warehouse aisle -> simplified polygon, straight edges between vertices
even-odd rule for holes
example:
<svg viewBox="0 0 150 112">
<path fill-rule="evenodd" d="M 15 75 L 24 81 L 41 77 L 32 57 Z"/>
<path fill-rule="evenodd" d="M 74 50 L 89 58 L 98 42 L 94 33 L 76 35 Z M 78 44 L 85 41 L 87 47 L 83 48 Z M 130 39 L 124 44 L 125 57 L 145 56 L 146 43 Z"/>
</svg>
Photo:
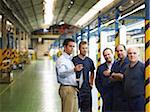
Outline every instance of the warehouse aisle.
<svg viewBox="0 0 150 112">
<path fill-rule="evenodd" d="M 26 66 L 24 71 L 15 71 L 14 74 L 14 81 L 10 84 L 0 84 L 0 112 L 60 112 L 60 99 L 58 93 L 58 86 L 55 73 L 54 63 L 48 60 L 49 59 L 45 59 L 43 60 L 39 60 L 35 62 L 32 62 L 32 64 Z"/>
</svg>

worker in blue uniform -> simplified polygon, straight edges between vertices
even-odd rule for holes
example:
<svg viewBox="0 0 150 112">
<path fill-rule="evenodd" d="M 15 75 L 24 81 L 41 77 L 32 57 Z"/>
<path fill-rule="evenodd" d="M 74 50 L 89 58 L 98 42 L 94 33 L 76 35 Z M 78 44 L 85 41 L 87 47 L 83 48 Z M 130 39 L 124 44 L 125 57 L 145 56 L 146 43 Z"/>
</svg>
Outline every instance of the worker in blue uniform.
<svg viewBox="0 0 150 112">
<path fill-rule="evenodd" d="M 83 65 L 83 69 L 79 72 L 76 72 L 77 78 L 79 82 L 79 86 L 78 99 L 79 107 L 81 112 L 92 112 L 92 95 L 91 90 L 93 85 L 94 73 L 95 68 L 94 65 L 93 60 L 86 56 L 88 48 L 87 46 L 87 42 L 85 41 L 81 41 L 79 45 L 80 54 L 74 57 L 72 60 L 75 66 L 76 65 L 81 64 Z"/>
<path fill-rule="evenodd" d="M 103 101 L 102 110 L 102 112 L 112 112 L 112 100 L 113 96 L 112 87 L 112 83 L 110 79 L 110 74 L 112 65 L 114 61 L 113 53 L 112 49 L 108 48 L 105 48 L 103 52 L 103 55 L 105 59 L 105 62 L 99 66 L 98 66 L 96 74 L 95 83 L 97 89 L 100 93 Z"/>
<path fill-rule="evenodd" d="M 138 53 L 136 48 L 129 48 L 127 52 L 128 54 L 128 56 L 130 63 L 127 67 L 126 71 L 125 72 L 124 83 L 124 87 L 125 95 L 127 96 L 127 100 L 129 105 L 129 110 L 127 111 L 132 112 L 144 112 L 144 106 L 145 102 L 144 95 L 144 69 L 145 67 L 143 63 L 138 60 Z"/>
<path fill-rule="evenodd" d="M 115 50 L 116 50 L 118 58 L 118 59 L 113 65 L 111 71 L 111 77 L 113 81 L 113 106 L 112 108 L 113 112 L 121 112 L 128 111 L 128 105 L 124 92 L 124 85 L 123 81 L 124 75 L 125 69 L 126 71 L 127 64 L 129 64 L 129 61 L 127 57 L 126 48 L 124 45 L 121 44 L 117 46 Z"/>
</svg>

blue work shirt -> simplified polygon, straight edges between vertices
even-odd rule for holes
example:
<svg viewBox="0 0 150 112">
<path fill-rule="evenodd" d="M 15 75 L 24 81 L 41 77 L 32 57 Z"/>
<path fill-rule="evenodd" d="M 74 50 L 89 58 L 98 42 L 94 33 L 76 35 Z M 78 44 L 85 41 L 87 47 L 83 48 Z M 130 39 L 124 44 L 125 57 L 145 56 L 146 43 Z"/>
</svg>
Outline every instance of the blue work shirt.
<svg viewBox="0 0 150 112">
<path fill-rule="evenodd" d="M 91 87 L 89 82 L 89 78 L 90 72 L 94 72 L 95 69 L 93 61 L 88 57 L 86 57 L 83 59 L 82 59 L 78 56 L 76 56 L 72 59 L 74 60 L 72 60 L 75 65 L 79 64 L 83 64 L 83 68 L 82 71 L 78 72 L 76 72 L 77 78 L 80 78 L 81 75 L 83 75 L 83 80 L 82 80 L 83 82 L 80 89 L 79 90 L 78 95 L 79 107 L 81 112 L 92 112 L 92 100 Z"/>
<path fill-rule="evenodd" d="M 72 61 L 72 57 L 66 53 L 65 52 L 57 59 L 56 63 L 56 67 L 57 79 L 60 84 L 66 85 L 77 86 L 76 77 L 76 75 L 74 71 L 74 67 L 75 67 Z"/>
<path fill-rule="evenodd" d="M 95 84 L 97 89 L 100 93 L 102 97 L 103 101 L 102 110 L 104 112 L 111 112 L 112 108 L 112 104 L 113 94 L 112 89 L 113 91 L 112 84 L 112 83 L 110 79 L 109 80 L 109 76 L 105 76 L 103 73 L 104 71 L 109 69 L 107 64 L 106 63 L 106 62 L 102 64 L 99 66 L 98 66 L 96 74 Z"/>
<path fill-rule="evenodd" d="M 129 64 L 129 61 L 127 57 L 126 57 L 122 63 L 122 60 L 119 60 L 114 63 L 112 67 L 111 71 L 117 73 L 122 73 L 124 76 L 125 69 L 126 71 L 127 64 Z"/>
<path fill-rule="evenodd" d="M 128 107 L 126 98 L 124 92 L 124 85 L 123 80 L 121 81 L 117 81 L 113 82 L 113 111 L 124 111 L 128 110 Z M 113 74 L 113 72 L 116 73 L 122 73 L 124 75 L 126 69 L 128 64 L 129 64 L 129 61 L 127 57 L 123 60 L 123 63 L 122 60 L 115 61 L 117 62 L 113 64 L 111 71 Z"/>
<path fill-rule="evenodd" d="M 79 78 L 80 78 L 81 72 L 85 73 L 84 74 L 84 82 L 82 83 L 89 83 L 89 76 L 90 74 L 88 73 L 95 70 L 95 67 L 93 61 L 88 57 L 83 58 L 85 59 L 81 59 L 78 55 L 74 57 L 73 58 L 72 60 L 75 66 L 78 64 L 83 64 L 83 68 L 82 71 L 78 72 L 76 72 L 76 77 Z"/>
<path fill-rule="evenodd" d="M 108 94 L 111 92 L 112 95 L 112 84 L 110 78 L 109 80 L 109 76 L 105 76 L 103 73 L 104 71 L 108 69 L 108 67 L 106 63 L 104 63 L 100 65 L 97 69 L 95 83 L 96 87 L 101 94 L 101 95 Z"/>
<path fill-rule="evenodd" d="M 142 62 L 138 61 L 133 67 L 130 67 L 130 65 L 128 65 L 126 71 L 125 71 L 124 86 L 124 90 L 127 96 L 131 98 L 134 97 L 136 97 L 142 95 L 144 96 L 144 72 L 145 66 Z"/>
<path fill-rule="evenodd" d="M 122 63 L 122 60 L 119 60 L 115 62 L 112 66 L 111 70 L 112 74 L 113 72 L 116 73 L 120 73 L 124 75 L 125 71 L 127 67 L 127 64 L 129 64 L 129 61 L 127 57 L 126 57 Z M 113 82 L 114 87 L 113 85 L 113 87 L 116 94 L 117 91 L 119 93 L 115 95 L 122 95 L 124 86 L 123 85 L 123 81 L 117 81 Z"/>
</svg>

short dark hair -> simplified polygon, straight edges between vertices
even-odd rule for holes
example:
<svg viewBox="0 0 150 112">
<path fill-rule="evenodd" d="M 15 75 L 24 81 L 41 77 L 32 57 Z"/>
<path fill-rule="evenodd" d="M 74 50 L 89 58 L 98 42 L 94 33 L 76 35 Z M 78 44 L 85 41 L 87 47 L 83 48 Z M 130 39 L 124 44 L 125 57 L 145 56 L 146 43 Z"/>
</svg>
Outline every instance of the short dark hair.
<svg viewBox="0 0 150 112">
<path fill-rule="evenodd" d="M 104 56 L 104 52 L 107 50 L 110 50 L 112 54 L 113 52 L 111 48 L 106 48 L 103 50 L 103 54 Z"/>
<path fill-rule="evenodd" d="M 81 41 L 79 44 L 79 50 L 82 44 L 83 45 L 87 44 L 87 42 L 85 41 Z"/>
<path fill-rule="evenodd" d="M 121 44 L 120 44 L 115 47 L 115 51 L 117 51 L 117 47 L 120 46 L 122 46 L 124 49 L 125 51 L 126 49 L 125 45 Z"/>
<path fill-rule="evenodd" d="M 63 46 L 67 46 L 69 42 L 75 42 L 72 38 L 68 38 L 64 40 L 63 45 Z"/>
</svg>

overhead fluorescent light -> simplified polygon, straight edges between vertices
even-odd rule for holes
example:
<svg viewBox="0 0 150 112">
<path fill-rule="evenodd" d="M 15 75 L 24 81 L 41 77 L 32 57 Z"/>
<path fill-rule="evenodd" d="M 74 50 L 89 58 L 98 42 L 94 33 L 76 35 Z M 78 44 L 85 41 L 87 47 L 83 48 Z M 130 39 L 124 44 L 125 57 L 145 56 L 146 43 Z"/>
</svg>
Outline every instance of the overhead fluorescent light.
<svg viewBox="0 0 150 112">
<path fill-rule="evenodd" d="M 63 25 L 64 23 L 64 21 L 62 19 L 59 23 L 59 25 Z"/>
<path fill-rule="evenodd" d="M 145 26 L 145 22 L 146 21 L 143 20 L 139 21 L 135 23 L 128 25 L 127 26 L 127 31 L 129 31 L 133 29 L 141 28 Z"/>
<path fill-rule="evenodd" d="M 136 12 L 145 8 L 145 4 L 142 4 L 142 5 L 130 12 L 126 14 L 121 17 L 119 17 L 119 20 L 128 16 Z"/>
<path fill-rule="evenodd" d="M 42 42 L 42 38 L 38 38 L 38 42 L 41 43 Z"/>
<path fill-rule="evenodd" d="M 111 24 L 115 22 L 114 18 L 113 20 L 111 20 L 108 22 L 102 25 L 102 27 L 105 26 L 106 27 Z"/>
<path fill-rule="evenodd" d="M 134 13 L 145 8 L 145 4 L 141 5 L 141 6 L 126 14 L 121 17 L 118 18 L 118 20 L 120 20 L 128 16 L 129 16 Z M 115 22 L 115 19 L 114 19 L 112 20 L 111 20 L 108 22 L 102 25 L 102 27 L 105 26 L 105 27 Z M 142 28 L 144 24 L 143 23 L 145 22 L 142 21 L 141 20 L 139 24 L 139 22 L 137 22 L 139 26 L 142 26 Z M 132 24 L 129 28 L 134 27 L 135 27 L 135 25 L 133 26 Z M 142 22 L 142 24 L 140 23 Z M 128 28 L 127 28 L 127 29 L 128 29 Z"/>
<path fill-rule="evenodd" d="M 44 32 L 47 33 L 49 31 L 45 28 L 44 27 Z"/>
<path fill-rule="evenodd" d="M 121 17 L 120 16 L 118 20 L 120 20 L 128 16 L 129 16 L 134 13 L 145 8 L 145 4 L 142 5 L 134 10 L 126 14 Z M 101 27 L 105 26 L 106 27 L 111 24 L 115 22 L 115 19 L 111 20 L 108 22 L 102 25 Z M 144 22 L 142 21 L 136 23 L 141 27 L 142 26 L 143 27 L 144 26 Z M 135 27 L 135 25 L 133 26 L 134 25 L 130 25 L 130 27 L 126 29 L 130 29 L 131 27 Z M 141 23 L 142 23 L 142 24 L 141 25 Z"/>
<path fill-rule="evenodd" d="M 135 39 L 138 38 L 142 38 L 146 35 L 144 34 L 140 34 L 136 35 L 134 35 L 131 37 Z"/>
<path fill-rule="evenodd" d="M 74 24 L 77 26 L 81 26 L 88 22 L 90 20 L 101 10 L 107 6 L 115 0 L 107 0 L 107 3 L 106 0 L 101 0 L 96 4 L 83 16 Z"/>
<path fill-rule="evenodd" d="M 11 22 L 7 20 L 6 23 L 6 24 L 11 26 L 13 24 Z"/>
<path fill-rule="evenodd" d="M 45 0 L 44 3 L 45 7 L 44 5 L 45 9 L 44 7 L 45 10 L 44 15 L 44 24 L 52 25 L 53 17 L 54 16 L 53 13 L 54 4 L 55 0 Z"/>
</svg>

